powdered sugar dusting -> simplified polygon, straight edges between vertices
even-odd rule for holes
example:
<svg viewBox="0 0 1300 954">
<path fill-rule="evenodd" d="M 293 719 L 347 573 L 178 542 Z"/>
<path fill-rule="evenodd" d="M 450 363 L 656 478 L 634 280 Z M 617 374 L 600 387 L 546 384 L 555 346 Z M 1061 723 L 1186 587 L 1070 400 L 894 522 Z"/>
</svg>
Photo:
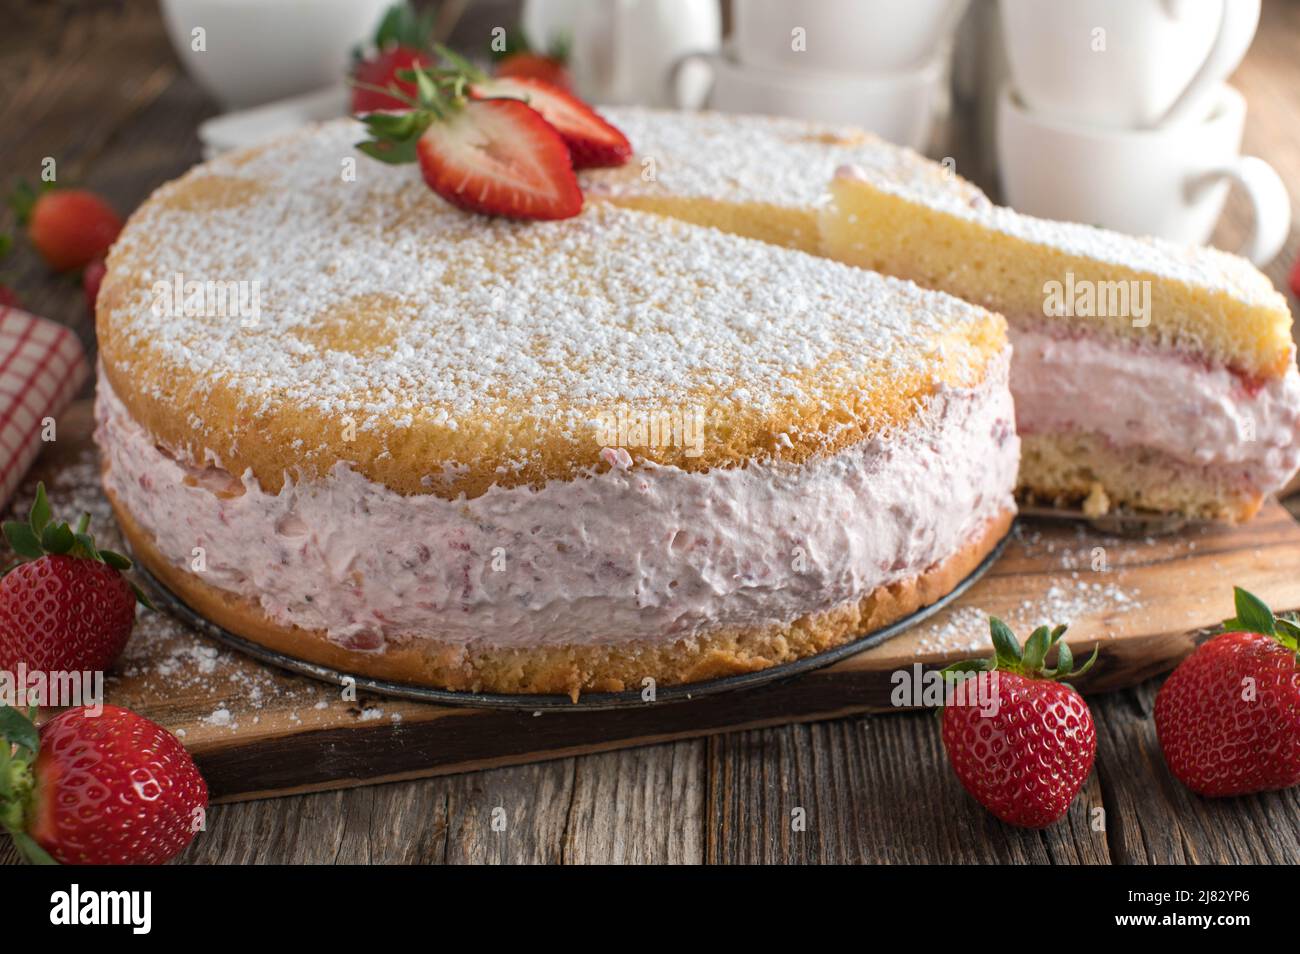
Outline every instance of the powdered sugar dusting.
<svg viewBox="0 0 1300 954">
<path fill-rule="evenodd" d="M 572 221 L 521 224 L 460 213 L 433 196 L 413 167 L 393 167 L 362 157 L 351 146 L 361 136 L 355 122 L 342 119 L 253 152 L 222 157 L 160 190 L 131 220 L 116 247 L 110 271 L 129 275 L 107 324 L 144 358 L 117 369 L 128 379 L 158 361 L 194 375 L 200 392 L 219 380 L 244 395 L 252 414 L 279 405 L 311 408 L 399 431 L 419 425 L 455 430 L 468 417 L 507 416 L 553 436 L 587 434 L 595 412 L 623 399 L 671 407 L 700 402 L 725 413 L 767 414 L 791 401 L 812 403 L 883 371 L 927 371 L 944 335 L 987 318 L 981 310 L 916 286 L 785 249 L 596 202 Z M 154 283 L 184 280 L 260 282 L 261 314 L 252 324 L 233 317 L 192 317 L 156 312 Z M 355 162 L 355 182 L 341 174 Z"/>
<path fill-rule="evenodd" d="M 1119 616 L 1144 609 L 1140 590 L 1125 583 L 1123 566 L 1148 560 L 1154 547 L 1180 546 L 1194 552 L 1196 540 L 1172 544 L 1168 541 L 1158 544 L 1154 539 L 1136 540 L 1096 535 L 1080 525 L 1074 529 L 1073 538 L 1062 541 L 1057 530 L 1045 535 L 1037 525 L 1018 524 L 1013 537 L 1023 556 L 1050 561 L 1056 572 L 1048 578 L 1045 590 L 1037 598 L 999 609 L 995 613 L 1023 640 L 1036 626 L 1066 624 L 1074 628 L 1083 620 Z M 978 655 L 991 649 L 988 612 L 982 607 L 958 606 L 917 627 L 916 655 Z"/>
<path fill-rule="evenodd" d="M 822 200 L 836 168 L 844 164 L 853 163 L 884 183 L 918 196 L 948 197 L 955 202 L 989 202 L 978 188 L 911 150 L 889 143 L 858 128 L 776 117 L 748 116 L 710 112 L 681 112 L 629 107 L 603 109 L 607 118 L 627 134 L 637 152 L 637 160 L 622 168 L 585 171 L 582 184 L 594 195 L 627 196 L 663 194 L 737 202 L 755 202 L 787 207 L 810 208 Z"/>
</svg>

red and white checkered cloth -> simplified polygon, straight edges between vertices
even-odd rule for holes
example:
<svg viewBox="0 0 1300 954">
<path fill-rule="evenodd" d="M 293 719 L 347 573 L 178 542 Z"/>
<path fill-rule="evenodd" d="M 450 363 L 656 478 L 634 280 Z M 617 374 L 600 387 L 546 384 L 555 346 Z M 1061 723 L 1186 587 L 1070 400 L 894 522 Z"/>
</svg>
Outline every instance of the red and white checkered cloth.
<svg viewBox="0 0 1300 954">
<path fill-rule="evenodd" d="M 42 449 L 43 421 L 58 415 L 74 397 L 89 372 L 86 356 L 76 335 L 68 328 L 18 309 L 0 305 L 0 507 L 6 506 L 22 478 Z"/>
</svg>

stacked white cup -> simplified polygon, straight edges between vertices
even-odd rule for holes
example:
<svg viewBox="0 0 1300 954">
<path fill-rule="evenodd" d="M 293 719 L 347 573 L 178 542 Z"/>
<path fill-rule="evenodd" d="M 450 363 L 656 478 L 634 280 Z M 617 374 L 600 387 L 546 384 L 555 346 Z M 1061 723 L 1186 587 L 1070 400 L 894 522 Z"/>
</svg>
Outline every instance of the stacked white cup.
<svg viewBox="0 0 1300 954">
<path fill-rule="evenodd" d="M 1134 234 L 1158 236 L 1186 244 L 1205 244 L 1215 229 L 1232 183 L 1242 187 L 1254 210 L 1253 231 L 1242 252 L 1259 265 L 1270 261 L 1284 245 L 1290 225 L 1290 203 L 1280 177 L 1265 161 L 1240 154 L 1247 105 L 1242 95 L 1224 82 L 1246 54 L 1258 23 L 1261 0 L 1074 0 L 1068 4 L 1035 0 L 999 0 L 1010 81 L 999 96 L 997 129 L 999 172 L 1005 200 L 1016 209 L 1033 215 L 1084 222 Z"/>
<path fill-rule="evenodd" d="M 929 142 L 936 110 L 943 99 L 945 43 L 966 5 L 966 0 L 732 0 L 732 37 L 722 52 L 697 52 L 680 59 L 678 67 L 704 63 L 713 79 L 705 104 L 720 111 L 782 115 L 861 126 L 892 141 L 923 150 Z M 678 106 L 694 105 L 678 95 Z"/>
</svg>

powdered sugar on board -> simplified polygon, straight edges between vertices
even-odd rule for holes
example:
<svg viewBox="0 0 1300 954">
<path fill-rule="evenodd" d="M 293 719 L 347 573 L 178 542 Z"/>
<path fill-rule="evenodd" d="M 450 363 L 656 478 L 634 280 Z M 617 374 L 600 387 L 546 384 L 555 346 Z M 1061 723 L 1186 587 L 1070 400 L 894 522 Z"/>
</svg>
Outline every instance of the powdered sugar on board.
<svg viewBox="0 0 1300 954">
<path fill-rule="evenodd" d="M 1075 525 L 1063 538 L 1059 527 L 1021 523 L 1014 530 L 1015 541 L 1025 556 L 1047 564 L 1053 569 L 1040 596 L 995 611 L 1023 641 L 1036 626 L 1065 624 L 1074 626 L 1083 621 L 1141 612 L 1144 608 L 1140 587 L 1127 583 L 1125 567 L 1144 563 L 1159 549 L 1162 560 L 1169 547 L 1195 552 L 1198 542 L 1194 537 L 1164 538 L 1122 538 L 1094 533 L 1082 525 Z M 946 611 L 918 627 L 914 647 L 916 655 L 980 655 L 991 650 L 988 611 L 966 604 Z"/>
<path fill-rule="evenodd" d="M 1023 601 L 1009 613 L 1004 613 L 1004 620 L 1022 640 L 1036 627 L 1077 621 L 1085 617 L 1141 609 L 1139 594 L 1112 583 L 1092 582 L 1074 576 L 1053 581 L 1042 599 Z M 989 632 L 989 613 L 973 607 L 960 607 L 926 625 L 920 634 L 916 647 L 917 655 L 940 653 L 968 653 L 975 655 L 992 647 Z"/>
</svg>

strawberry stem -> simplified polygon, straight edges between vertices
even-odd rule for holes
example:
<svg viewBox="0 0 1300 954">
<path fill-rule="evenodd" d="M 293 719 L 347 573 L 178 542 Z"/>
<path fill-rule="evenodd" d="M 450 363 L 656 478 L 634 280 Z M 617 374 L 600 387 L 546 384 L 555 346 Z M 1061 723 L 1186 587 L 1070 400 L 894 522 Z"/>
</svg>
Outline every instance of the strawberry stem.
<svg viewBox="0 0 1300 954">
<path fill-rule="evenodd" d="M 410 163 L 417 160 L 416 145 L 420 137 L 433 123 L 445 120 L 467 103 L 465 83 L 452 81 L 450 73 L 441 79 L 433 72 L 416 67 L 398 74 L 402 80 L 416 83 L 416 97 L 411 97 L 394 84 L 389 88 L 377 89 L 409 105 L 409 110 L 372 112 L 360 117 L 371 138 L 356 145 L 359 150 L 375 159 L 392 164 Z M 362 88 L 368 84 L 354 84 Z"/>
<path fill-rule="evenodd" d="M 11 835 L 18 850 L 32 864 L 55 864 L 54 860 L 25 831 L 34 796 L 35 782 L 32 766 L 39 749 L 39 733 L 34 722 L 36 708 L 32 707 L 27 715 L 12 707 L 0 706 L 0 827 Z"/>
<path fill-rule="evenodd" d="M 436 9 L 431 8 L 420 14 L 407 2 L 393 4 L 387 9 L 376 31 L 373 41 L 376 48 L 381 51 L 393 46 L 404 46 L 419 49 L 426 49 L 435 26 Z"/>
<path fill-rule="evenodd" d="M 488 79 L 487 74 L 478 68 L 473 63 L 450 48 L 440 44 L 435 44 L 435 50 L 441 59 L 449 63 L 452 68 L 437 72 L 453 77 L 461 77 L 465 83 L 482 82 Z"/>
<path fill-rule="evenodd" d="M 1271 637 L 1284 647 L 1300 655 L 1300 627 L 1290 615 L 1276 616 L 1264 601 L 1242 588 L 1234 586 L 1234 604 L 1236 616 L 1223 622 L 1222 626 L 1225 632 L 1248 632 L 1257 633 Z"/>
<path fill-rule="evenodd" d="M 1040 626 L 1033 631 L 1023 647 L 1008 626 L 998 618 L 989 616 L 990 632 L 994 650 L 993 658 L 966 660 L 946 667 L 943 672 L 966 672 L 1001 671 L 1021 675 L 1028 678 L 1066 681 L 1080 677 L 1090 670 L 1098 658 L 1098 648 L 1094 647 L 1093 655 L 1081 666 L 1075 669 L 1073 653 L 1062 639 L 1068 627 L 1063 624 L 1054 627 Z M 1056 648 L 1056 662 L 1053 667 L 1046 664 L 1046 659 L 1052 648 Z"/>
<path fill-rule="evenodd" d="M 58 862 L 45 851 L 37 842 L 24 832 L 20 831 L 10 831 L 11 836 L 19 852 L 30 864 L 44 866 L 57 866 Z"/>
<path fill-rule="evenodd" d="M 25 225 L 29 222 L 32 210 L 38 197 L 38 193 L 25 181 L 20 181 L 9 195 L 7 202 L 20 225 Z"/>
</svg>

